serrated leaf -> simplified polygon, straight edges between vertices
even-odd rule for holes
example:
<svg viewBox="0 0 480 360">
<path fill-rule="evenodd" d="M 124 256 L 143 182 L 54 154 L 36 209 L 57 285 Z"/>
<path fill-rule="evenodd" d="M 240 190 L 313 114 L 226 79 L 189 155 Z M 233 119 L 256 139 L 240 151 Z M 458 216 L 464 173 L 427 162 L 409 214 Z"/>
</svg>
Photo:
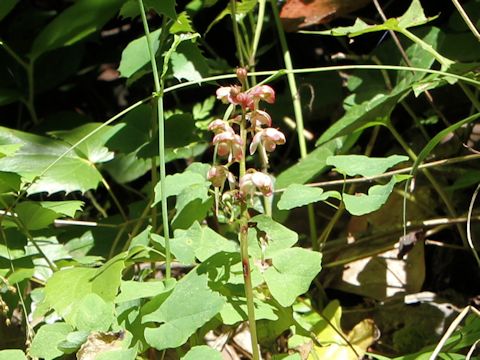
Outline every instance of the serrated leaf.
<svg viewBox="0 0 480 360">
<path fill-rule="evenodd" d="M 153 297 L 159 294 L 170 291 L 174 287 L 176 283 L 176 279 L 171 279 L 163 281 L 150 281 L 146 282 L 132 281 L 122 281 L 120 287 L 120 294 L 116 297 L 115 302 L 117 303 L 139 299 L 144 298 Z"/>
<path fill-rule="evenodd" d="M 46 26 L 42 30 L 35 39 L 32 45 L 32 49 L 30 54 L 31 58 L 35 59 L 45 52 L 61 47 L 71 45 L 83 39 L 89 35 L 101 29 L 107 21 L 114 17 L 120 6 L 123 4 L 124 0 L 104 0 L 100 1 L 94 0 L 79 0 L 62 12 L 56 17 Z M 84 15 L 89 13 L 89 17 Z"/>
<path fill-rule="evenodd" d="M 223 358 L 220 352 L 208 346 L 204 345 L 199 345 L 201 346 L 196 346 L 190 349 L 181 359 L 182 360 L 222 360 Z"/>
<path fill-rule="evenodd" d="M 63 352 L 58 349 L 57 345 L 62 342 L 73 329 L 71 326 L 65 323 L 55 323 L 53 324 L 46 324 L 40 327 L 34 338 L 29 352 L 31 356 L 37 357 L 46 360 L 51 360 L 63 355 Z"/>
<path fill-rule="evenodd" d="M 190 18 L 187 13 L 187 12 L 184 11 L 178 15 L 175 21 L 172 25 L 169 30 L 171 34 L 184 33 L 193 33 L 195 32 L 191 24 L 191 22 Z"/>
<path fill-rule="evenodd" d="M 4 127 L 0 127 L 0 143 L 5 144 L 21 144 L 22 146 L 17 150 L 13 156 L 9 157 L 0 158 L 0 171 L 15 172 L 30 181 L 40 174 L 63 154 L 69 150 L 69 146 L 61 142 L 49 138 L 10 129 Z M 96 188 L 101 180 L 101 176 L 97 169 L 91 166 L 88 161 L 80 158 L 74 151 L 71 151 L 48 171 L 27 190 L 29 194 L 41 192 L 56 193 L 54 192 L 64 191 L 68 193 L 74 191 L 85 191 Z"/>
<path fill-rule="evenodd" d="M 136 153 L 120 154 L 116 155 L 113 159 L 104 165 L 103 167 L 112 177 L 117 183 L 124 184 L 128 183 L 137 179 L 146 174 L 152 167 L 152 160 L 150 159 L 139 158 Z"/>
<path fill-rule="evenodd" d="M 84 204 L 84 201 L 72 200 L 68 200 L 66 201 L 44 201 L 38 202 L 43 208 L 52 210 L 56 212 L 59 216 L 63 215 L 69 217 L 74 217 L 77 211 L 81 210 Z"/>
<path fill-rule="evenodd" d="M 210 96 L 203 101 L 203 103 L 198 102 L 193 106 L 192 113 L 194 120 L 199 121 L 197 120 L 202 120 L 208 117 L 210 114 L 215 104 L 216 100 L 215 96 Z"/>
<path fill-rule="evenodd" d="M 55 219 L 65 216 L 73 217 L 76 211 L 81 209 L 83 202 L 79 201 L 61 201 L 57 202 L 53 201 L 38 202 L 24 201 L 19 204 L 15 207 L 15 211 L 23 225 L 29 230 L 38 230 L 44 228 L 53 223 Z"/>
<path fill-rule="evenodd" d="M 289 210 L 296 207 L 300 207 L 309 204 L 317 202 L 326 200 L 331 197 L 341 199 L 341 195 L 336 191 L 329 191 L 325 192 L 320 188 L 310 187 L 305 185 L 297 184 L 292 184 L 284 191 L 279 202 L 277 203 L 277 207 L 281 210 Z"/>
<path fill-rule="evenodd" d="M 361 193 L 353 195 L 347 194 L 343 194 L 343 199 L 345 207 L 350 214 L 357 216 L 364 215 L 378 210 L 387 200 L 393 190 L 394 185 L 399 182 L 406 179 L 395 176 L 386 184 L 384 185 L 376 185 L 371 187 L 368 191 L 368 195 Z"/>
<path fill-rule="evenodd" d="M 248 13 L 254 10 L 257 4 L 257 0 L 241 0 L 240 2 L 236 2 L 236 14 L 235 12 L 236 17 L 242 17 Z M 226 8 L 211 22 L 206 31 L 207 34 L 212 27 L 216 24 L 226 16 L 231 14 L 231 8 L 230 4 L 227 4 Z"/>
<path fill-rule="evenodd" d="M 122 259 L 123 254 L 121 253 L 98 269 L 77 267 L 58 271 L 48 280 L 45 289 L 45 297 L 44 301 L 45 305 L 53 309 L 69 323 L 75 323 L 76 315 L 79 305 L 85 296 L 93 293 L 101 297 L 106 303 L 110 303 L 112 306 L 120 284 L 121 274 L 124 267 L 124 263 Z"/>
<path fill-rule="evenodd" d="M 0 350 L 0 360 L 27 360 L 27 358 L 23 351 L 18 349 L 9 349 L 7 350 Z"/>
<path fill-rule="evenodd" d="M 256 226 L 249 229 L 248 236 L 249 240 L 250 254 L 258 258 L 270 259 L 278 252 L 288 248 L 295 244 L 298 240 L 298 234 L 277 222 L 272 219 L 268 216 L 262 215 L 258 215 L 250 219 L 249 223 Z M 259 240 L 258 237 L 263 235 L 261 232 L 266 233 L 266 238 L 263 239 L 265 248 L 263 253 L 258 244 Z"/>
<path fill-rule="evenodd" d="M 63 140 L 69 144 L 74 145 L 85 137 L 95 131 L 95 134 L 90 136 L 75 148 L 78 153 L 92 163 L 96 163 L 107 162 L 113 158 L 113 153 L 104 145 L 125 125 L 121 124 L 113 126 L 105 126 L 101 123 L 89 123 L 71 130 L 63 131 L 54 131 L 50 133 L 52 135 Z"/>
<path fill-rule="evenodd" d="M 149 10 L 153 9 L 156 13 L 160 15 L 164 15 L 173 19 L 177 18 L 176 17 L 175 6 L 175 0 L 164 0 L 160 1 L 156 0 L 144 0 L 144 7 Z M 132 18 L 138 16 L 140 13 L 138 2 L 137 0 L 128 0 L 122 7 L 120 11 L 120 16 L 127 18 Z"/>
<path fill-rule="evenodd" d="M 174 196 L 178 196 L 181 192 L 193 185 L 202 185 L 206 183 L 206 181 L 204 177 L 197 173 L 186 171 L 184 172 L 166 176 L 165 181 L 166 197 Z M 155 187 L 155 199 L 153 206 L 161 201 L 161 185 L 159 181 Z"/>
<path fill-rule="evenodd" d="M 272 258 L 272 266 L 267 269 L 264 274 L 265 280 L 272 295 L 282 306 L 286 307 L 292 305 L 298 296 L 307 292 L 312 281 L 321 269 L 321 264 L 322 256 L 320 253 L 301 248 L 293 248 L 289 249 L 285 249 L 276 253 Z"/>
<path fill-rule="evenodd" d="M 154 311 L 144 316 L 142 322 L 153 322 L 158 324 L 158 328 L 149 328 L 145 329 L 145 338 L 148 344 L 159 350 L 178 347 L 185 343 L 193 333 L 207 322 L 220 311 L 226 301 L 217 293 L 211 291 L 208 286 L 208 279 L 207 275 L 198 275 L 195 271 L 190 273 L 179 281 L 173 291 L 165 301 Z"/>
<path fill-rule="evenodd" d="M 120 63 L 118 70 L 121 76 L 129 78 L 130 77 L 150 62 L 150 57 L 148 49 L 147 39 L 146 35 L 141 37 L 130 42 L 123 51 Z M 161 33 L 161 29 L 159 29 L 150 33 L 150 38 L 152 41 L 153 52 L 156 53 L 159 46 L 159 38 Z M 137 1 L 135 1 L 136 5 L 138 7 Z"/>
<path fill-rule="evenodd" d="M 388 169 L 402 162 L 408 161 L 410 157 L 399 155 L 392 155 L 386 158 L 373 157 L 369 157 L 362 155 L 338 155 L 334 156 L 330 156 L 326 161 L 327 165 L 334 166 L 336 171 L 342 174 L 353 177 L 358 175 L 366 177 L 374 176 L 382 174 Z"/>
</svg>

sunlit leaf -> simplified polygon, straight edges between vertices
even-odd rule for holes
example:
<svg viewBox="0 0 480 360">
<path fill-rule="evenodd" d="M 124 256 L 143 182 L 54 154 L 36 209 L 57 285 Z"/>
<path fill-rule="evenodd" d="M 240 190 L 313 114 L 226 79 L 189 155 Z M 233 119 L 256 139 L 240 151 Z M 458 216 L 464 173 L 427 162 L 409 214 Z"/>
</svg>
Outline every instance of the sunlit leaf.
<svg viewBox="0 0 480 360">
<path fill-rule="evenodd" d="M 146 282 L 134 281 L 122 281 L 120 287 L 120 294 L 116 297 L 115 302 L 118 303 L 144 298 L 153 297 L 161 293 L 170 291 L 174 286 L 176 282 L 173 278 L 169 280 L 161 281 L 150 281 Z"/>
<path fill-rule="evenodd" d="M 114 308 L 106 302 L 98 295 L 94 293 L 90 293 L 83 297 L 80 301 L 76 302 L 76 308 L 75 315 L 73 316 L 71 321 L 74 325 L 76 329 L 86 331 L 107 331 L 114 320 Z"/>
<path fill-rule="evenodd" d="M 404 177 L 393 176 L 387 184 L 383 185 L 373 185 L 368 191 L 368 195 L 361 193 L 353 195 L 344 193 L 343 196 L 345 207 L 350 214 L 357 216 L 364 215 L 378 210 L 387 200 L 393 190 L 395 184 L 407 179 Z"/>
<path fill-rule="evenodd" d="M 320 253 L 301 248 L 291 248 L 277 252 L 272 258 L 272 266 L 267 269 L 264 274 L 265 280 L 272 295 L 282 306 L 286 307 L 292 305 L 298 296 L 307 292 L 312 281 L 316 275 L 320 272 L 322 255 Z"/>
<path fill-rule="evenodd" d="M 196 346 L 190 349 L 185 356 L 182 357 L 181 360 L 222 360 L 223 358 L 220 352 L 210 347 L 205 345 L 200 345 L 202 346 Z"/>
<path fill-rule="evenodd" d="M 207 284 L 209 278 L 205 275 L 199 275 L 195 272 L 191 272 L 179 281 L 173 291 L 165 301 L 154 311 L 148 314 L 143 317 L 143 322 L 155 322 L 159 327 L 145 329 L 145 338 L 148 344 L 159 350 L 170 348 L 175 348 L 185 343 L 188 339 L 198 328 L 202 326 L 220 311 L 225 301 L 219 294 L 211 291 Z"/>
<path fill-rule="evenodd" d="M 283 193 L 280 200 L 277 205 L 280 210 L 289 210 L 296 207 L 300 207 L 309 204 L 317 202 L 326 200 L 331 197 L 341 199 L 341 195 L 336 191 L 330 191 L 324 192 L 323 189 L 319 188 L 310 187 L 305 185 L 297 184 L 293 184 L 289 186 Z"/>
<path fill-rule="evenodd" d="M 14 349 L 10 349 L 6 350 L 0 350 L 0 360 L 27 360 L 27 358 L 25 354 L 22 350 Z"/>
<path fill-rule="evenodd" d="M 196 81 L 201 80 L 204 76 L 208 75 L 208 66 L 203 56 L 196 43 L 189 41 L 184 41 L 177 47 L 176 51 L 172 53 L 170 60 L 172 65 L 172 70 L 174 77 L 180 81 L 182 80 L 191 81 Z"/>
<path fill-rule="evenodd" d="M 168 175 L 165 180 L 166 197 L 174 196 L 178 196 L 181 192 L 193 185 L 202 185 L 208 183 L 204 177 L 197 173 L 186 171 L 185 172 L 172 175 Z M 161 186 L 160 181 L 155 187 L 155 200 L 154 205 L 161 202 Z"/>
<path fill-rule="evenodd" d="M 57 345 L 61 342 L 66 339 L 67 335 L 74 329 L 71 326 L 65 323 L 55 323 L 53 324 L 45 324 L 39 329 L 34 338 L 29 352 L 31 356 L 38 357 L 47 360 L 54 359 L 64 354 L 57 348 Z"/>
<path fill-rule="evenodd" d="M 326 162 L 327 164 L 335 167 L 335 170 L 345 175 L 352 176 L 356 176 L 358 175 L 366 177 L 378 175 L 383 173 L 390 168 L 398 164 L 409 160 L 408 156 L 394 155 L 384 158 L 367 157 L 363 155 L 338 155 L 327 158 Z"/>
</svg>

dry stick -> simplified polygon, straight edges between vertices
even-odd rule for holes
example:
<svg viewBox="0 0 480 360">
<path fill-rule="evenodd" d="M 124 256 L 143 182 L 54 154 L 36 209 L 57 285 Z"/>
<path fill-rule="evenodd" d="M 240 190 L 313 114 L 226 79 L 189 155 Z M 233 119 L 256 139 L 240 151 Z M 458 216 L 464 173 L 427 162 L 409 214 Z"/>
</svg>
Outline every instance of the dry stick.
<svg viewBox="0 0 480 360">
<path fill-rule="evenodd" d="M 480 184 L 479 184 L 476 189 L 471 199 L 468 212 L 467 229 L 467 237 L 468 243 L 479 266 L 480 268 L 480 259 L 473 242 L 471 232 L 471 218 L 475 201 L 480 190 Z"/>
<path fill-rule="evenodd" d="M 413 67 L 413 65 L 402 45 L 396 33 L 392 30 L 388 30 L 390 35 L 391 35 L 394 42 L 401 54 L 403 59 L 408 67 Z M 442 119 L 443 123 L 447 126 L 451 125 L 444 115 L 436 105 L 434 101 L 433 97 L 429 91 L 425 89 L 424 93 L 427 100 L 430 104 L 437 115 Z M 373 0 L 375 6 L 379 14 L 384 22 L 388 20 L 383 10 L 377 0 Z"/>
</svg>

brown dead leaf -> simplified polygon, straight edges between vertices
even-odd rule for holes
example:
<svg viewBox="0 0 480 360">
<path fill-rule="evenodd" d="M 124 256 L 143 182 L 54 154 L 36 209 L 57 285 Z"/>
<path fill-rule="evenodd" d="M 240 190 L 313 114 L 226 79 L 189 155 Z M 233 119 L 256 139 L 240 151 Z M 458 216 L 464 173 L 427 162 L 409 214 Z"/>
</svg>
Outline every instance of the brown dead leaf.
<svg viewBox="0 0 480 360">
<path fill-rule="evenodd" d="M 122 341 L 124 337 L 124 332 L 93 332 L 88 336 L 87 340 L 81 347 L 77 353 L 77 360 L 95 360 L 96 356 L 101 353 L 110 351 L 115 350 L 120 350 L 122 347 Z"/>
<path fill-rule="evenodd" d="M 287 0 L 281 11 L 280 16 L 286 31 L 295 31 L 302 28 L 317 24 L 327 23 L 337 17 L 342 16 L 366 6 L 372 0 Z"/>
</svg>

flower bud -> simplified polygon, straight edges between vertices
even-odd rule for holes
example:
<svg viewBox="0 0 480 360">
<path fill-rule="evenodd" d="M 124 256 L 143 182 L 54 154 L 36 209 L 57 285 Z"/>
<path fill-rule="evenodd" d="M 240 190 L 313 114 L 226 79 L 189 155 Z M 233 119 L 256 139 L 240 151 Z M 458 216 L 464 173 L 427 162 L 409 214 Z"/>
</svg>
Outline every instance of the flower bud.
<svg viewBox="0 0 480 360">
<path fill-rule="evenodd" d="M 244 85 L 247 78 L 247 69 L 243 67 L 240 67 L 236 69 L 236 75 L 238 79 L 241 83 L 243 85 Z"/>
<path fill-rule="evenodd" d="M 235 182 L 235 178 L 232 173 L 228 171 L 227 167 L 220 165 L 215 165 L 210 168 L 207 174 L 207 179 L 212 182 L 213 186 L 216 187 L 222 187 L 224 184 L 226 179 L 228 179 L 230 184 L 230 187 L 233 188 Z"/>
</svg>

